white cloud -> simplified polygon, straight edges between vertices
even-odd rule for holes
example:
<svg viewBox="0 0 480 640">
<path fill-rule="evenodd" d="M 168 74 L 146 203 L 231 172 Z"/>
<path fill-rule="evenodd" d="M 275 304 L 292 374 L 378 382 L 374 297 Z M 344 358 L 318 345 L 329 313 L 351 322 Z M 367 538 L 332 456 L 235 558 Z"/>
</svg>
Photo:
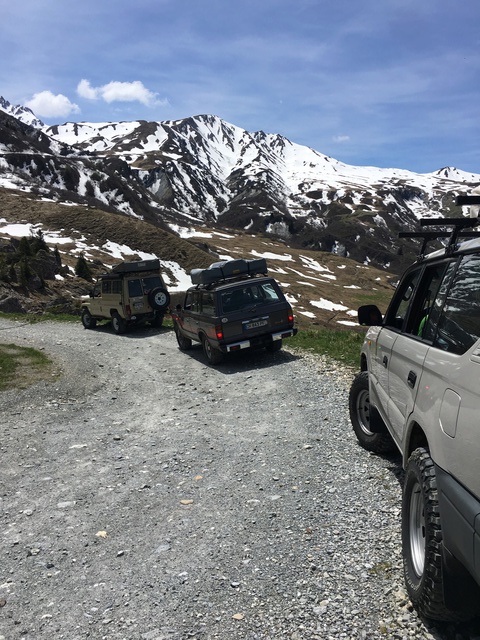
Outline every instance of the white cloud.
<svg viewBox="0 0 480 640">
<path fill-rule="evenodd" d="M 350 136 L 346 135 L 337 135 L 339 136 L 334 136 L 333 139 L 334 142 L 341 143 L 350 141 Z"/>
<path fill-rule="evenodd" d="M 69 115 L 72 113 L 79 113 L 80 110 L 77 104 L 71 102 L 67 97 L 62 94 L 55 95 L 50 91 L 44 91 L 34 94 L 32 99 L 24 104 L 33 111 L 36 115 L 44 117 L 64 117 Z"/>
<path fill-rule="evenodd" d="M 105 85 L 98 87 L 93 87 L 88 80 L 82 78 L 77 87 L 77 93 L 80 97 L 91 100 L 102 99 L 108 103 L 120 101 L 121 102 L 139 102 L 147 106 L 163 104 L 167 104 L 167 100 L 160 100 L 157 93 L 152 92 L 145 87 L 141 81 L 125 82 L 113 81 Z"/>
<path fill-rule="evenodd" d="M 95 100 L 98 98 L 98 90 L 94 88 L 90 85 L 89 81 L 83 78 L 77 86 L 77 94 L 81 97 L 86 99 Z"/>
</svg>

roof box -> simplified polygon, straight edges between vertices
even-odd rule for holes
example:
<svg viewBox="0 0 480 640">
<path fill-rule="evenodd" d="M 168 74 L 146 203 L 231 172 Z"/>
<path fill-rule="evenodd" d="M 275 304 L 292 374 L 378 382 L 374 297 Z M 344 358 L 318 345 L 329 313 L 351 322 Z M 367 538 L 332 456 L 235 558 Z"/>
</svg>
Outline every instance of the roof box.
<svg viewBox="0 0 480 640">
<path fill-rule="evenodd" d="M 150 260 L 139 261 L 129 262 L 124 262 L 119 264 L 112 267 L 112 272 L 119 274 L 123 274 L 135 272 L 152 271 L 159 271 L 160 267 L 160 263 L 159 259 L 152 259 Z"/>
<path fill-rule="evenodd" d="M 193 284 L 198 285 L 207 285 L 217 281 L 240 277 L 247 277 L 262 274 L 266 274 L 268 270 L 265 258 L 260 258 L 251 260 L 239 259 L 214 263 L 206 269 L 195 269 L 191 270 L 191 279 Z"/>
<path fill-rule="evenodd" d="M 192 269 L 190 274 L 192 283 L 196 285 L 204 284 L 205 285 L 210 284 L 219 280 L 223 279 L 222 270 L 218 267 L 210 267 L 206 269 Z"/>
</svg>

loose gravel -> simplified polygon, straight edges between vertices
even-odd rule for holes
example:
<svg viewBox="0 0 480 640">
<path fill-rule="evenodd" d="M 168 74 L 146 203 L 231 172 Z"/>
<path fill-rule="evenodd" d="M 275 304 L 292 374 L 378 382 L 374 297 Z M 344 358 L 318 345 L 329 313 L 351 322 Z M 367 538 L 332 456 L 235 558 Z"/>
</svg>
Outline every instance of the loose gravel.
<svg viewBox="0 0 480 640">
<path fill-rule="evenodd" d="M 291 351 L 241 353 L 215 368 L 208 366 L 199 347 L 180 353 L 172 330 L 139 329 L 118 337 L 106 325 L 90 332 L 75 324 L 28 324 L 0 319 L 0 342 L 41 348 L 54 360 L 61 375 L 23 390 L 0 392 L 1 429 L 0 508 L 0 640 L 84 639 L 167 640 L 187 639 L 272 640 L 411 638 L 444 639 L 480 638 L 479 626 L 425 624 L 412 609 L 405 593 L 401 567 L 400 528 L 401 466 L 399 457 L 384 458 L 370 455 L 358 446 L 348 421 L 348 390 L 353 373 L 333 367 L 321 359 Z"/>
</svg>

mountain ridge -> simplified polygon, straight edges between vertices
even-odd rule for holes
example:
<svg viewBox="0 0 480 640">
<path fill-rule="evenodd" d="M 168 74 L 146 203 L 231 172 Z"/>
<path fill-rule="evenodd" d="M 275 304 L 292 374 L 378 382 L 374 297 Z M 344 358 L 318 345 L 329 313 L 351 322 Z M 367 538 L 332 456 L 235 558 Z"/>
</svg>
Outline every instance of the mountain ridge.
<svg viewBox="0 0 480 640">
<path fill-rule="evenodd" d="M 412 241 L 399 240 L 398 231 L 414 231 L 420 217 L 435 215 L 462 216 L 462 211 L 455 207 L 455 198 L 480 184 L 480 175 L 445 166 L 432 173 L 419 174 L 406 170 L 348 165 L 308 147 L 297 144 L 280 135 L 261 132 L 248 132 L 213 115 L 197 115 L 188 118 L 161 122 L 137 121 L 100 123 L 72 122 L 50 126 L 37 122 L 33 131 L 42 132 L 50 142 L 50 154 L 60 160 L 58 168 L 39 173 L 41 181 L 55 189 L 73 194 L 82 202 L 103 201 L 110 209 L 141 217 L 172 230 L 192 225 L 234 229 L 243 232 L 264 234 L 294 247 L 331 252 L 398 273 L 413 259 L 416 248 Z M 0 149 L 10 171 L 19 181 L 24 175 L 26 183 L 33 177 L 25 158 L 9 156 L 13 149 L 3 145 L 5 133 L 0 136 Z M 2 97 L 0 107 L 30 121 L 33 114 L 8 104 Z"/>
</svg>

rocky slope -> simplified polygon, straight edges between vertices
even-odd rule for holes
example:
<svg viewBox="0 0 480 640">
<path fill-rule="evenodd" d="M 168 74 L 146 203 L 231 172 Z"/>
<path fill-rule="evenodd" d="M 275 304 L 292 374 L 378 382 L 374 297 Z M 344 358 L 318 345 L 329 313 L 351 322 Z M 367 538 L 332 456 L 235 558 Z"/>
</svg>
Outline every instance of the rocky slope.
<svg viewBox="0 0 480 640">
<path fill-rule="evenodd" d="M 14 123 L 10 112 L 22 117 L 22 112 L 4 101 L 0 105 L 0 178 L 10 178 L 15 184 L 35 188 L 39 193 L 140 217 L 160 226 L 173 228 L 203 225 L 253 233 L 265 233 L 294 247 L 331 252 L 398 273 L 412 260 L 416 250 L 411 240 L 398 240 L 398 231 L 413 231 L 420 217 L 428 215 L 462 215 L 454 204 L 456 195 L 467 192 L 480 183 L 480 176 L 448 167 L 429 174 L 417 174 L 405 170 L 350 166 L 280 136 L 258 132 L 251 133 L 211 115 L 202 115 L 180 120 L 161 122 L 73 123 L 29 129 Z M 43 133 L 40 141 L 32 140 Z"/>
</svg>

